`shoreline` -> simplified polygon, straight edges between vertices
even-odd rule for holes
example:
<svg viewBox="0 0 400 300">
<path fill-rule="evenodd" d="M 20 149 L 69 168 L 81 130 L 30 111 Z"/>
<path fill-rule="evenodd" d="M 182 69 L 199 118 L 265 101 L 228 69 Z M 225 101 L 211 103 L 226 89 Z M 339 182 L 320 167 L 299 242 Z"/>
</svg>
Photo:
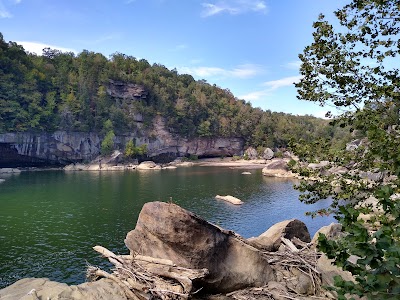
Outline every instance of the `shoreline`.
<svg viewBox="0 0 400 300">
<path fill-rule="evenodd" d="M 197 161 L 193 161 L 194 165 L 202 166 L 223 167 L 239 168 L 254 169 L 261 169 L 265 167 L 267 163 L 267 160 L 262 159 L 250 160 L 246 160 L 242 159 L 238 160 L 234 160 L 230 157 L 229 157 L 221 159 L 222 158 L 206 158 L 200 159 Z"/>
<path fill-rule="evenodd" d="M 207 167 L 218 167 L 234 169 L 244 169 L 251 170 L 264 169 L 271 163 L 284 160 L 280 158 L 274 158 L 270 160 L 260 159 L 249 160 L 241 159 L 234 159 L 230 157 L 221 158 L 218 157 L 214 158 L 201 158 L 197 160 L 177 160 L 164 164 L 155 164 L 154 162 L 152 167 L 146 169 L 153 170 L 158 170 L 173 169 L 181 167 L 190 167 L 194 166 Z M 0 168 L 0 175 L 11 175 L 18 174 L 22 172 L 54 171 L 73 171 L 71 172 L 82 171 L 99 172 L 103 171 L 107 172 L 112 171 L 124 171 L 143 170 L 143 168 L 138 168 L 139 164 L 133 164 L 129 162 L 113 163 L 104 163 L 99 165 L 96 160 L 89 163 L 79 163 L 67 165 L 63 167 L 56 167 L 52 166 L 44 167 L 27 167 L 5 168 Z"/>
</svg>

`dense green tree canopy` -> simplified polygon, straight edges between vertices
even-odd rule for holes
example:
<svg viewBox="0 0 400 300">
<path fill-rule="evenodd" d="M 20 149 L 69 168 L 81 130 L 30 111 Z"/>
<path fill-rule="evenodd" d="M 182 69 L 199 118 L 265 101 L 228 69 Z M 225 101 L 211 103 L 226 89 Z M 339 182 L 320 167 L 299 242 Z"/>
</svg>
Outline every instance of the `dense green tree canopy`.
<svg viewBox="0 0 400 300">
<path fill-rule="evenodd" d="M 322 170 L 310 169 L 299 163 L 294 169 L 301 174 L 319 180 L 303 181 L 298 188 L 303 191 L 302 200 L 310 203 L 329 197 L 333 198 L 332 206 L 326 211 L 336 213 L 338 220 L 342 223 L 345 236 L 337 241 L 330 241 L 320 237 L 320 247 L 337 264 L 355 275 L 356 282 L 345 282 L 338 278 L 336 283 L 339 298 L 344 299 L 352 295 L 365 296 L 369 299 L 399 299 L 400 295 L 400 136 L 400 62 L 398 58 L 400 53 L 400 0 L 354 0 L 335 13 L 342 27 L 336 29 L 321 16 L 314 24 L 314 42 L 305 48 L 300 57 L 302 61 L 301 72 L 304 77 L 297 86 L 300 99 L 319 102 L 323 105 L 331 105 L 342 110 L 342 114 L 332 122 L 346 126 L 356 135 L 362 138 L 360 146 L 352 150 L 332 150 L 323 139 L 312 145 L 297 143 L 292 144 L 303 161 L 309 162 L 330 161 L 330 165 Z M 356 258 L 356 262 L 348 258 L 352 255 Z"/>
<path fill-rule="evenodd" d="M 191 75 L 180 74 L 175 70 L 169 70 L 161 64 L 150 65 L 146 60 L 116 53 L 107 58 L 101 54 L 85 50 L 77 55 L 46 48 L 40 56 L 25 52 L 21 45 L 11 42 L 5 42 L 0 34 L 0 132 L 21 131 L 52 131 L 56 130 L 101 132 L 105 134 L 110 131 L 104 127 L 108 119 L 113 125 L 114 134 L 135 131 L 137 124 L 133 115 L 142 114 L 144 126 L 151 127 L 153 118 L 157 115 L 162 115 L 171 131 L 186 137 L 243 137 L 248 145 L 270 147 L 285 147 L 291 138 L 310 140 L 323 136 L 337 142 L 343 132 L 340 128 L 331 129 L 327 125 L 327 121 L 310 116 L 298 116 L 262 110 L 236 98 L 230 91 L 208 83 L 203 80 L 195 81 Z M 133 83 L 143 86 L 148 93 L 145 98 L 129 102 L 111 96 L 107 89 L 111 80 L 116 82 Z"/>
</svg>

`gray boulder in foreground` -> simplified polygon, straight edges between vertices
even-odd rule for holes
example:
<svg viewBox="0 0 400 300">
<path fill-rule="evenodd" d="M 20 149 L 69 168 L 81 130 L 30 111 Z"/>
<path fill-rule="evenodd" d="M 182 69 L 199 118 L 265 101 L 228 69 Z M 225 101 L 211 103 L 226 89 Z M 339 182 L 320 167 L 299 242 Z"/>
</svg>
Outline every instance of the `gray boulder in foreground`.
<svg viewBox="0 0 400 300">
<path fill-rule="evenodd" d="M 315 234 L 312 239 L 311 244 L 312 242 L 313 246 L 316 246 L 318 242 L 318 238 L 320 234 L 324 234 L 327 238 L 329 240 L 335 239 L 344 235 L 343 234 L 341 231 L 343 225 L 336 223 L 331 223 L 330 225 L 324 226 L 319 229 Z"/>
<path fill-rule="evenodd" d="M 272 226 L 264 233 L 257 237 L 253 237 L 248 239 L 251 243 L 268 251 L 277 251 L 281 244 L 281 237 L 283 237 L 290 240 L 296 237 L 302 241 L 308 243 L 311 241 L 310 235 L 306 226 L 302 221 L 295 219 L 290 220 L 286 220 L 278 223 Z"/>
<path fill-rule="evenodd" d="M 46 278 L 25 278 L 3 289 L 0 289 L 0 299 L 5 300 L 26 300 L 49 299 L 63 299 L 86 300 L 111 299 L 116 300 L 125 300 L 127 299 L 123 290 L 113 281 L 109 279 L 104 279 L 94 282 L 89 282 L 74 286 L 69 286 L 64 283 L 53 282 Z"/>
<path fill-rule="evenodd" d="M 174 204 L 159 202 L 151 202 L 144 205 L 137 221 L 136 228 L 127 234 L 125 243 L 132 253 L 139 253 L 143 255 L 170 260 L 175 264 L 186 268 L 199 269 L 208 268 L 209 274 L 200 285 L 206 290 L 211 290 L 215 292 L 226 292 L 253 286 L 262 286 L 274 279 L 274 272 L 260 251 L 250 245 L 243 239 L 231 232 L 223 230 L 188 211 Z"/>
</svg>

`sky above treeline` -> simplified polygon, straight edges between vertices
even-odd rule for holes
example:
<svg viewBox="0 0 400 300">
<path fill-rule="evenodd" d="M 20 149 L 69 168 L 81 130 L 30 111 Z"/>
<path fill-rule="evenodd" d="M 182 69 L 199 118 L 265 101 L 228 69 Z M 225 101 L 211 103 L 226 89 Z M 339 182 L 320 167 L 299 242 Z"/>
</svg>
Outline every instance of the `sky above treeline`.
<svg viewBox="0 0 400 300">
<path fill-rule="evenodd" d="M 299 80 L 299 70 L 300 62 L 297 55 L 312 41 L 313 23 L 321 12 L 331 21 L 335 20 L 333 11 L 349 2 L 344 0 L 150 0 L 115 0 L 111 1 L 91 0 L 0 0 L 0 29 L 6 41 L 14 41 L 24 46 L 25 50 L 41 54 L 43 48 L 48 47 L 78 53 L 85 49 L 91 51 L 100 52 L 107 57 L 113 53 L 118 52 L 163 65 L 170 69 L 176 68 L 180 74 L 189 73 L 197 80 L 204 79 L 209 83 L 231 91 L 236 97 L 251 102 L 254 107 L 299 115 L 310 114 L 321 117 L 332 108 L 322 108 L 312 102 L 296 100 L 296 90 L 293 83 Z"/>
</svg>

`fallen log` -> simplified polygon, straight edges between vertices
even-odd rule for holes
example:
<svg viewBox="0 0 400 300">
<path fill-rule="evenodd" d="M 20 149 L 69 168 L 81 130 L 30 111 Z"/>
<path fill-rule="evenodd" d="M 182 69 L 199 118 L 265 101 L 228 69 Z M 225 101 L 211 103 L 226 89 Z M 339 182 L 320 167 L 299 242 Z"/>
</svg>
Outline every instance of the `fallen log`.
<svg viewBox="0 0 400 300">
<path fill-rule="evenodd" d="M 101 277 L 109 278 L 114 281 L 122 288 L 129 299 L 142 300 L 148 300 L 155 297 L 167 300 L 170 299 L 188 299 L 189 296 L 194 293 L 193 288 L 193 281 L 205 277 L 208 273 L 208 269 L 190 269 L 176 266 L 170 260 L 138 255 L 116 255 L 111 251 L 101 246 L 95 246 L 93 249 L 109 260 L 115 267 L 112 274 L 94 267 L 89 266 L 87 272 L 87 277 L 91 280 L 96 280 Z"/>
</svg>

